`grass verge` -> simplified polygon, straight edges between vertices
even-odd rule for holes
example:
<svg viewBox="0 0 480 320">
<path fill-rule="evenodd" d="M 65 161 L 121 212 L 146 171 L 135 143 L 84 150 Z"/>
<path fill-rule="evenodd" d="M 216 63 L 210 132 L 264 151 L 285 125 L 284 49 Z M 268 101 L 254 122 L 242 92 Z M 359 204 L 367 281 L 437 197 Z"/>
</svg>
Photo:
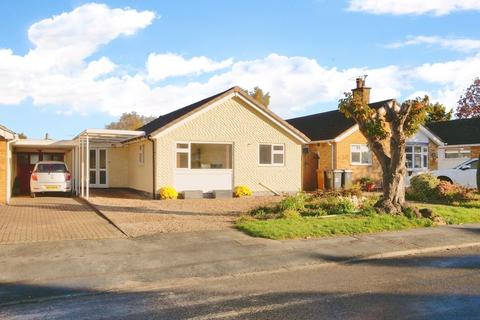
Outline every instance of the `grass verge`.
<svg viewBox="0 0 480 320">
<path fill-rule="evenodd" d="M 402 230 L 421 227 L 428 227 L 433 225 L 431 220 L 427 219 L 411 219 L 402 216 L 376 215 L 366 216 L 341 216 L 327 219 L 314 217 L 305 217 L 294 219 L 270 219 L 266 220 L 244 219 L 240 218 L 236 223 L 236 227 L 240 230 L 252 236 L 274 239 L 314 238 L 338 235 L 349 235 Z M 443 205 L 418 204 L 419 208 L 429 208 L 433 209 L 435 213 L 443 217 L 448 224 L 456 224 L 480 222 L 480 210 L 476 207 L 466 207 Z"/>
</svg>

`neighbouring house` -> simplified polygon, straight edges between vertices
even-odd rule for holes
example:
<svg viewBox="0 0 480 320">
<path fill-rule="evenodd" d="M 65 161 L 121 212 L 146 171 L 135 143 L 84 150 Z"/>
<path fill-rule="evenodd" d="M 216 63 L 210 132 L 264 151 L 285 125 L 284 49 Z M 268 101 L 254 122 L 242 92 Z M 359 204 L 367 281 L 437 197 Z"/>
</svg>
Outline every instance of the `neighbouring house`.
<svg viewBox="0 0 480 320">
<path fill-rule="evenodd" d="M 58 160 L 66 162 L 72 173 L 74 190 L 78 194 L 88 198 L 90 188 L 131 188 L 150 195 L 156 195 L 162 186 L 173 186 L 179 191 L 200 190 L 204 193 L 210 193 L 215 190 L 230 190 L 239 185 L 247 185 L 256 194 L 279 192 L 296 192 L 302 189 L 302 146 L 310 141 L 305 135 L 245 93 L 238 86 L 161 116 L 137 130 L 87 129 L 71 140 L 17 140 L 13 142 L 12 177 L 19 179 L 21 192 L 28 193 L 30 173 L 36 162 L 43 160 Z"/>
<path fill-rule="evenodd" d="M 10 147 L 11 141 L 16 138 L 16 134 L 12 131 L 4 126 L 0 125 L 0 205 L 6 203 L 10 193 L 10 180 L 9 164 L 11 161 L 11 151 Z"/>
<path fill-rule="evenodd" d="M 381 181 L 381 169 L 380 165 L 369 149 L 365 138 L 359 130 L 357 125 L 353 119 L 345 117 L 338 109 L 327 112 L 319 113 L 287 120 L 292 125 L 305 134 L 311 140 L 303 146 L 303 190 L 310 191 L 325 188 L 325 179 L 324 172 L 328 170 L 351 170 L 354 182 L 363 177 L 368 177 L 378 182 Z M 414 171 L 432 170 L 437 168 L 437 155 L 438 147 L 444 143 L 429 130 L 422 126 L 418 132 L 407 140 L 406 155 L 407 161 L 406 165 L 410 175 Z M 354 95 L 360 93 L 368 104 L 371 89 L 364 86 L 363 79 L 357 79 L 357 88 L 352 90 Z M 398 102 L 394 98 L 389 100 L 369 103 L 370 107 L 378 109 Z"/>
<path fill-rule="evenodd" d="M 472 118 L 470 119 L 459 119 L 447 121 L 436 122 L 427 124 L 428 129 L 441 139 L 445 144 L 439 147 L 438 158 L 438 165 L 439 169 L 452 168 L 467 160 L 480 157 L 480 118 Z"/>
</svg>

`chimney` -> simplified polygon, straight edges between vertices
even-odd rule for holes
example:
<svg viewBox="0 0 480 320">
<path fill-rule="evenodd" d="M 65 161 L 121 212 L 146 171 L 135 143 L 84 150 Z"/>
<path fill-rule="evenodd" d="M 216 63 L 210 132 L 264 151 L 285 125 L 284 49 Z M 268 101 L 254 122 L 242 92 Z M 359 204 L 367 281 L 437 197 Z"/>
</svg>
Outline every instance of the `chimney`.
<svg viewBox="0 0 480 320">
<path fill-rule="evenodd" d="M 365 80 L 366 76 L 364 77 L 360 77 L 356 78 L 356 88 L 352 90 L 354 100 L 355 99 L 359 98 L 362 102 L 362 104 L 369 104 L 370 102 L 370 90 L 371 88 L 365 86 Z"/>
</svg>

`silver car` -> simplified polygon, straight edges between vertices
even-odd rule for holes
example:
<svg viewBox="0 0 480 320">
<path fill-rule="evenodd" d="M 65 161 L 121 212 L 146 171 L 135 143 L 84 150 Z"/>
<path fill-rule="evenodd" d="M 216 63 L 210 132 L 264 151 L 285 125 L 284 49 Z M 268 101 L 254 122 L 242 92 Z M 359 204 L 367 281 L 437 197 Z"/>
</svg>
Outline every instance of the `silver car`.
<svg viewBox="0 0 480 320">
<path fill-rule="evenodd" d="M 36 193 L 53 192 L 58 192 L 71 193 L 71 175 L 65 163 L 56 161 L 40 161 L 35 166 L 31 174 L 30 181 L 31 196 L 35 197 Z"/>
</svg>

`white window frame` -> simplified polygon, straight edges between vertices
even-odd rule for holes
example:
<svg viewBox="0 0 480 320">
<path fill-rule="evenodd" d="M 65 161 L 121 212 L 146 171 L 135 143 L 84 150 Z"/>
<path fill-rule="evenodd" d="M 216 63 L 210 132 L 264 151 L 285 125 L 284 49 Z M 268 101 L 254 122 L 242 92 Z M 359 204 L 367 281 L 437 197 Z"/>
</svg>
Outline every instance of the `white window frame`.
<svg viewBox="0 0 480 320">
<path fill-rule="evenodd" d="M 373 156 L 371 151 L 368 146 L 369 145 L 363 144 L 350 144 L 350 163 L 351 165 L 360 166 L 371 166 L 373 161 Z M 360 147 L 360 149 L 358 152 L 360 155 L 360 162 L 354 161 L 353 162 L 352 155 L 353 152 L 352 147 L 356 146 L 354 147 Z M 370 162 L 366 163 L 362 162 L 363 158 L 362 157 L 363 152 L 365 152 L 365 150 L 370 154 L 369 161 Z M 357 151 L 354 152 L 357 153 Z"/>
<path fill-rule="evenodd" d="M 221 170 L 233 170 L 234 164 L 234 158 L 233 154 L 234 150 L 234 144 L 231 142 L 214 142 L 194 141 L 176 141 L 174 144 L 174 170 L 189 170 L 193 171 L 208 170 L 215 170 L 217 173 Z M 232 168 L 224 168 L 220 169 L 214 168 L 202 169 L 198 168 L 192 169 L 191 166 L 191 144 L 210 144 L 231 145 L 231 164 Z M 178 168 L 176 158 L 178 153 L 188 153 L 188 168 Z M 177 145 L 180 144 L 187 144 L 189 148 L 178 148 Z"/>
<path fill-rule="evenodd" d="M 407 144 L 405 150 L 405 154 L 411 154 L 412 156 L 412 167 L 408 167 L 408 163 L 406 157 L 405 159 L 406 163 L 405 164 L 407 171 L 423 171 L 429 168 L 429 148 L 427 144 L 417 143 L 409 143 L 411 144 Z M 415 160 L 415 155 L 417 155 L 420 154 L 422 164 L 420 168 L 415 168 L 414 164 Z M 420 153 L 416 152 L 415 151 L 415 147 L 419 147 L 421 148 L 421 152 Z M 407 152 L 406 148 L 411 146 L 412 150 L 411 152 Z M 426 161 L 424 161 L 424 156 L 426 156 Z"/>
<path fill-rule="evenodd" d="M 445 152 L 445 159 L 470 159 L 471 157 L 471 150 L 469 149 L 457 148 L 459 149 L 446 149 Z M 447 157 L 447 154 L 455 154 L 459 156 L 453 157 Z"/>
<path fill-rule="evenodd" d="M 140 144 L 139 146 L 138 153 L 138 164 L 140 165 L 144 165 L 145 163 L 145 146 L 144 144 Z"/>
<path fill-rule="evenodd" d="M 278 167 L 285 166 L 285 144 L 259 143 L 257 148 L 258 152 L 258 165 L 261 166 L 274 166 Z M 270 146 L 271 156 L 271 163 L 269 164 L 262 164 L 260 161 L 260 147 L 262 146 Z M 274 155 L 276 154 L 282 154 L 283 156 L 282 161 L 283 159 L 282 163 L 274 163 Z M 283 150 L 274 150 L 275 145 L 276 146 L 281 146 Z"/>
<path fill-rule="evenodd" d="M 174 143 L 175 148 L 174 157 L 175 169 L 178 170 L 191 170 L 191 149 L 190 142 L 178 141 Z M 181 168 L 177 167 L 177 154 L 179 153 L 187 153 L 188 157 L 188 163 L 187 161 L 188 167 L 186 168 Z M 187 148 L 179 148 L 178 145 L 180 144 L 186 144 L 187 146 Z"/>
</svg>

